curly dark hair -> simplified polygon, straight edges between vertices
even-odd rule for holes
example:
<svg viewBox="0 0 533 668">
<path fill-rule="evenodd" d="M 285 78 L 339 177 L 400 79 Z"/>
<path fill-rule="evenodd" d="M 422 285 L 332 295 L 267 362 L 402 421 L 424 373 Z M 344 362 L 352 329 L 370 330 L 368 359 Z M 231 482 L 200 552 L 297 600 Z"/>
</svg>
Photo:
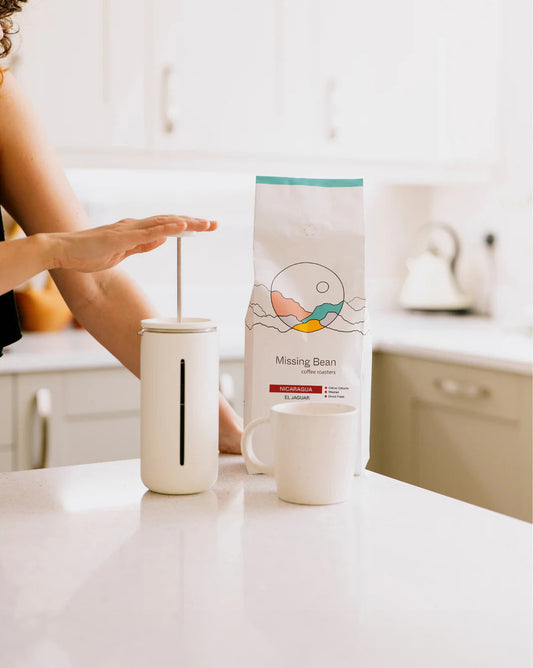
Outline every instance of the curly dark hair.
<svg viewBox="0 0 533 668">
<path fill-rule="evenodd" d="M 15 13 L 21 11 L 21 3 L 28 1 L 26 0 L 0 0 L 0 25 L 3 32 L 3 36 L 0 40 L 0 45 L 1 49 L 0 54 L 0 58 L 7 56 L 12 46 L 10 35 L 16 33 L 11 16 Z"/>
</svg>

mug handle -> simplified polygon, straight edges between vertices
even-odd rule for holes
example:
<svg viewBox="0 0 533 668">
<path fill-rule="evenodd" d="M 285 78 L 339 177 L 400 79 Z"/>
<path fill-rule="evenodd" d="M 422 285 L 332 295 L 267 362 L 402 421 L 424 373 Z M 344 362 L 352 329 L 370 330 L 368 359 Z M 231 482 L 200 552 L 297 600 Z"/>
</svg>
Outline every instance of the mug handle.
<svg viewBox="0 0 533 668">
<path fill-rule="evenodd" d="M 269 422 L 270 417 L 254 419 L 247 425 L 243 432 L 241 440 L 241 450 L 246 463 L 256 468 L 258 472 L 270 475 L 274 475 L 274 467 L 266 465 L 265 463 L 258 459 L 253 449 L 252 434 L 256 427 Z"/>
</svg>

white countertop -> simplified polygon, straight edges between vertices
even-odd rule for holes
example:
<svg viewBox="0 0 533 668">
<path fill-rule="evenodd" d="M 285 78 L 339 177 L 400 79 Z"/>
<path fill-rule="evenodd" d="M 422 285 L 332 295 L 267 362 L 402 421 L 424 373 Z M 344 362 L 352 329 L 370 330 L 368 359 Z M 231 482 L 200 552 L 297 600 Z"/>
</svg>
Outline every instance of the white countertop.
<svg viewBox="0 0 533 668">
<path fill-rule="evenodd" d="M 272 477 L 246 475 L 241 457 L 222 456 L 218 483 L 209 492 L 179 498 L 148 493 L 140 481 L 138 460 L 0 474 L 0 662 L 12 668 L 176 667 L 331 668 L 422 668 L 531 666 L 531 525 L 372 473 L 354 479 L 352 501 L 335 506 L 309 507 L 288 504 L 276 499 Z"/>
<path fill-rule="evenodd" d="M 372 330 L 374 350 L 390 352 L 495 369 L 523 374 L 531 375 L 533 360 L 533 338 L 522 330 L 486 317 L 470 315 L 425 314 L 397 311 L 388 313 L 378 313 L 372 316 Z"/>
<path fill-rule="evenodd" d="M 0 374 L 40 372 L 76 369 L 84 369 L 121 366 L 120 362 L 100 344 L 85 330 L 71 328 L 59 332 L 43 333 L 25 332 L 20 340 L 11 346 L 4 349 L 4 354 L 0 359 Z M 234 337 L 225 332 L 225 336 L 220 338 L 220 359 L 233 359 L 242 357 L 242 352 L 239 340 L 233 343 Z"/>
<path fill-rule="evenodd" d="M 531 375 L 533 355 L 533 338 L 524 333 L 493 320 L 477 316 L 460 316 L 398 312 L 387 313 L 379 312 L 372 314 L 371 332 L 374 350 L 404 354 Z M 46 334 L 25 333 L 21 340 L 9 348 L 0 360 L 0 374 L 109 366 L 118 366 L 119 362 L 85 331 L 69 329 L 62 332 Z M 244 327 L 222 325 L 219 329 L 220 359 L 241 359 L 244 353 Z"/>
<path fill-rule="evenodd" d="M 91 336 L 87 331 L 78 329 L 68 329 L 58 332 L 42 333 L 24 332 L 22 338 L 14 344 L 4 349 L 4 353 L 0 360 L 0 374 L 53 371 L 58 370 L 81 369 L 99 367 L 120 366 L 120 362 Z"/>
</svg>

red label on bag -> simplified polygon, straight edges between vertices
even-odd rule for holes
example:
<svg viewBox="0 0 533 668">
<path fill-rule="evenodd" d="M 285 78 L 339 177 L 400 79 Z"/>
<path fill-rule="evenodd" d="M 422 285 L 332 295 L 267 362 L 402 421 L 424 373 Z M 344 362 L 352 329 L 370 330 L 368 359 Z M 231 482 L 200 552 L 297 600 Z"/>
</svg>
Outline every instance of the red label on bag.
<svg viewBox="0 0 533 668">
<path fill-rule="evenodd" d="M 276 385 L 270 384 L 269 389 L 270 393 L 286 393 L 309 394 L 322 394 L 322 386 L 302 385 Z"/>
</svg>

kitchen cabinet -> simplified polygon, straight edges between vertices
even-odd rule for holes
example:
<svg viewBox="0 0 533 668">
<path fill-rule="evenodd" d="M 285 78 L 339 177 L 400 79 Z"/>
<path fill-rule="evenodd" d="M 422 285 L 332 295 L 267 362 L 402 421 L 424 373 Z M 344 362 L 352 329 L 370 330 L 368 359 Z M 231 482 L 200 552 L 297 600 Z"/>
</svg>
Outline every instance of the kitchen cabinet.
<svg viewBox="0 0 533 668">
<path fill-rule="evenodd" d="M 215 153 L 255 152 L 267 149 L 276 135 L 277 126 L 276 119 L 277 74 L 276 61 L 276 3 L 257 0 L 226 0 L 222 3 L 211 0 L 159 0 L 150 4 L 150 25 L 151 43 L 147 51 L 150 88 L 146 101 L 152 134 L 150 138 L 155 150 L 173 150 Z"/>
<path fill-rule="evenodd" d="M 495 74 L 498 70 L 499 48 L 498 32 L 499 0 L 410 0 L 400 3 L 383 0 L 365 3 L 342 0 L 320 0 L 320 49 L 321 127 L 317 137 L 323 152 L 330 155 L 356 158 L 361 161 L 404 162 L 424 164 L 488 164 L 496 158 L 497 138 L 498 83 Z"/>
<path fill-rule="evenodd" d="M 49 0 L 45 2 L 29 3 L 23 7 L 23 12 L 14 17 L 21 29 L 17 39 L 19 43 L 10 64 L 36 108 L 39 115 L 55 146 L 65 150 L 75 149 L 79 150 L 138 149 L 146 146 L 144 105 L 145 95 L 145 67 L 143 30 L 145 6 L 144 0 L 94 0 L 90 2 L 71 0 Z"/>
<path fill-rule="evenodd" d="M 498 141 L 501 0 L 407 0 L 402 3 L 386 0 L 365 3 L 360 0 L 225 0 L 93 0 L 49 0 L 45 3 L 29 3 L 20 16 L 22 45 L 12 65 L 31 96 L 56 146 L 68 155 L 100 155 L 100 162 L 150 158 L 151 165 L 194 156 L 204 159 L 267 157 L 331 159 L 347 163 L 470 168 L 491 165 L 497 157 Z"/>
<path fill-rule="evenodd" d="M 15 383 L 16 411 L 15 416 L 17 435 L 15 446 L 15 464 L 17 469 L 49 467 L 133 458 L 139 456 L 140 441 L 139 430 L 140 389 L 138 380 L 126 368 L 112 368 L 17 374 Z"/>
<path fill-rule="evenodd" d="M 21 470 L 137 458 L 140 453 L 140 385 L 138 379 L 122 366 L 109 366 L 105 368 L 66 369 L 0 375 L 0 471 Z M 239 358 L 220 361 L 220 389 L 240 416 L 243 409 L 243 362 Z"/>
<path fill-rule="evenodd" d="M 531 376 L 438 361 L 398 354 L 379 352 L 374 354 L 370 470 L 449 496 L 531 522 L 532 500 L 532 461 Z"/>
</svg>

